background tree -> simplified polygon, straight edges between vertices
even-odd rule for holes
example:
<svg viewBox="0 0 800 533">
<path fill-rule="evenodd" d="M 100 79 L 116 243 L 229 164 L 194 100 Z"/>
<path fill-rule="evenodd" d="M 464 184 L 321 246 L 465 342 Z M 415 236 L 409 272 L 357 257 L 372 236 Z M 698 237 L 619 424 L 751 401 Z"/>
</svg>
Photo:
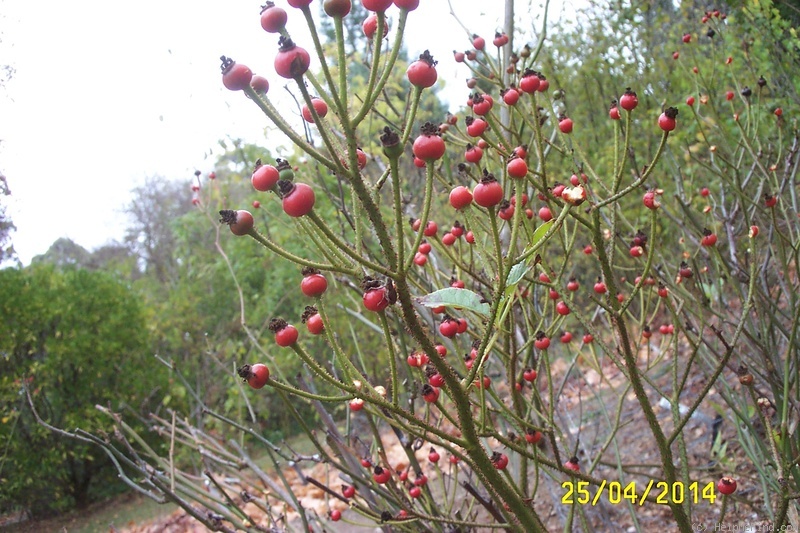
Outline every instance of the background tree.
<svg viewBox="0 0 800 533">
<path fill-rule="evenodd" d="M 130 409 L 135 412 L 158 411 L 157 399 L 165 384 L 163 372 L 157 372 L 148 351 L 148 328 L 141 300 L 123 283 L 106 273 L 76 268 L 59 270 L 50 265 L 38 265 L 27 268 L 0 270 L 0 356 L 0 441 L 5 452 L 0 462 L 0 499 L 4 505 L 22 505 L 35 514 L 44 514 L 74 506 L 83 507 L 95 498 L 121 490 L 114 469 L 107 457 L 85 444 L 58 436 L 35 422 L 22 386 L 30 389 L 37 411 L 47 422 L 59 427 L 82 427 L 96 431 L 112 431 L 106 420 L 101 420 L 95 405 L 109 405 L 118 410 Z"/>
<path fill-rule="evenodd" d="M 118 243 L 109 243 L 91 251 L 87 250 L 70 239 L 62 237 L 53 242 L 45 253 L 32 257 L 31 264 L 49 264 L 59 268 L 72 267 L 90 270 L 100 270 L 116 273 L 121 279 L 132 280 L 138 279 L 143 275 L 138 266 L 141 261 L 127 245 Z"/>
<path fill-rule="evenodd" d="M 177 275 L 177 265 L 179 258 L 175 253 L 174 233 L 172 225 L 177 218 L 189 212 L 191 205 L 187 200 L 185 183 L 166 179 L 162 177 L 150 177 L 142 185 L 132 190 L 132 199 L 126 210 L 130 220 L 125 240 L 135 255 L 141 258 L 145 272 L 152 272 L 158 281 L 165 284 L 175 282 Z"/>
<path fill-rule="evenodd" d="M 5 175 L 0 171 L 0 265 L 9 260 L 15 259 L 16 255 L 11 240 L 11 233 L 16 229 L 10 218 L 6 213 L 5 198 L 11 195 Z M 0 66 L 0 88 L 4 88 L 6 83 L 13 77 L 15 70 L 13 66 L 4 64 Z M 2 42 L 2 33 L 0 33 L 0 42 Z"/>
<path fill-rule="evenodd" d="M 0 173 L 0 264 L 15 257 L 15 254 L 11 240 L 11 233 L 16 229 L 11 219 L 6 213 L 6 208 L 3 199 L 11 195 L 7 182 L 6 176 Z"/>
<path fill-rule="evenodd" d="M 90 262 L 91 252 L 69 238 L 61 237 L 52 243 L 45 253 L 35 256 L 31 260 L 32 264 L 41 263 L 49 264 L 59 268 L 69 267 L 86 268 Z"/>
</svg>

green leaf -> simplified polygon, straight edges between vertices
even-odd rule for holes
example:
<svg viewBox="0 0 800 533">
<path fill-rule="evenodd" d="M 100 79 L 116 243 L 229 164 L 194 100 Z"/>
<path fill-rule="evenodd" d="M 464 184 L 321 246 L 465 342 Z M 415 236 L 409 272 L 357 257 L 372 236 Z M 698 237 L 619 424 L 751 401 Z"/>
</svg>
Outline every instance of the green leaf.
<svg viewBox="0 0 800 533">
<path fill-rule="evenodd" d="M 505 293 L 508 295 L 513 292 L 520 281 L 530 269 L 523 261 L 514 265 L 507 276 Z"/>
<path fill-rule="evenodd" d="M 541 225 L 535 230 L 531 241 L 528 245 L 523 253 L 528 253 L 541 245 L 545 235 L 550 229 L 555 222 L 555 220 L 551 220 L 546 222 Z"/>
<path fill-rule="evenodd" d="M 445 288 L 416 299 L 420 304 L 432 308 L 442 306 L 457 308 L 467 309 L 483 315 L 488 315 L 490 310 L 490 306 L 481 296 L 476 293 L 466 289 L 452 288 Z"/>
<path fill-rule="evenodd" d="M 514 291 L 521 280 L 530 269 L 528 265 L 528 261 L 524 261 L 513 265 L 507 277 L 506 282 L 505 295 L 510 296 Z M 545 235 L 555 222 L 551 220 L 537 227 L 530 242 L 523 253 L 523 255 L 528 255 L 532 250 L 541 245 Z"/>
<path fill-rule="evenodd" d="M 709 283 L 698 283 L 703 293 L 707 295 L 709 299 L 715 302 L 718 302 L 720 298 L 720 293 L 723 288 L 723 281 L 720 279 L 715 282 Z"/>
</svg>

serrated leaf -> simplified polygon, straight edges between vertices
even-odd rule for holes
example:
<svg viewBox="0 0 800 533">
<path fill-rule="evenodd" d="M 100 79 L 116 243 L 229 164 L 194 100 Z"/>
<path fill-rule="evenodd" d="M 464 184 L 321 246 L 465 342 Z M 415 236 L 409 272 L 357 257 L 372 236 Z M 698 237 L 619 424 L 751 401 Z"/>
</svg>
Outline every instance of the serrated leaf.
<svg viewBox="0 0 800 533">
<path fill-rule="evenodd" d="M 524 276 L 530 269 L 523 261 L 514 265 L 511 269 L 508 275 L 506 282 L 508 286 L 512 285 L 516 285 Z"/>
<path fill-rule="evenodd" d="M 506 287 L 505 291 L 506 295 L 511 294 L 524 276 L 530 269 L 524 262 L 514 264 L 509 273 L 506 282 Z"/>
<path fill-rule="evenodd" d="M 506 279 L 506 284 L 505 295 L 508 296 L 512 294 L 516 287 L 523 277 L 531 268 L 527 265 L 528 261 L 524 261 L 513 265 Z M 537 227 L 530 242 L 523 253 L 523 255 L 527 255 L 535 248 L 540 245 L 546 234 L 555 222 L 551 220 Z"/>
<path fill-rule="evenodd" d="M 490 310 L 489 304 L 485 302 L 481 296 L 474 292 L 466 289 L 452 288 L 445 288 L 416 299 L 421 305 L 432 308 L 442 306 L 457 308 L 467 309 L 483 315 L 488 315 Z"/>
<path fill-rule="evenodd" d="M 534 249 L 539 246 L 545 235 L 550 229 L 555 222 L 554 220 L 549 220 L 551 221 L 546 222 L 541 225 L 535 230 L 530 242 L 526 248 L 524 254 Z"/>
</svg>

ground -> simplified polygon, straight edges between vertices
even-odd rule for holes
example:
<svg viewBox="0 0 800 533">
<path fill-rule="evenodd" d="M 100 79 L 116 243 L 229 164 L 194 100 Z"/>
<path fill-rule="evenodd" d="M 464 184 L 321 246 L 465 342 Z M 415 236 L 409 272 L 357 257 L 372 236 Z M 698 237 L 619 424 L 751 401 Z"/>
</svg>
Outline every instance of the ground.
<svg viewBox="0 0 800 533">
<path fill-rule="evenodd" d="M 580 437 L 579 457 L 585 466 L 603 453 L 593 474 L 597 478 L 621 482 L 622 486 L 634 480 L 640 493 L 647 484 L 643 474 L 658 472 L 658 452 L 642 412 L 631 391 L 625 389 L 625 376 L 609 361 L 581 357 L 573 361 L 557 360 L 551 366 L 551 372 L 555 377 L 568 375 L 559 399 L 560 425 L 569 428 L 571 443 Z M 688 458 L 693 467 L 691 479 L 699 481 L 699 488 L 725 474 L 734 474 L 739 480 L 740 491 L 728 503 L 725 523 L 731 525 L 746 523 L 754 527 L 766 519 L 757 500 L 758 482 L 755 470 L 748 463 L 736 441 L 736 430 L 729 422 L 718 425 L 723 441 L 729 443 L 721 457 L 712 440 L 716 404 L 723 403 L 713 388 L 704 403 L 684 428 Z M 128 495 L 114 501 L 96 505 L 86 513 L 68 516 L 61 519 L 14 527 L 9 531 L 125 531 L 129 533 L 202 532 L 206 528 L 179 509 L 172 512 L 145 499 Z M 595 505 L 577 505 L 572 520 L 573 530 L 634 531 L 633 515 L 642 530 L 671 531 L 673 522 L 669 508 L 650 502 L 630 507 L 626 502 L 611 504 L 606 490 Z M 566 475 L 543 475 L 534 505 L 551 531 L 562 531 L 573 508 L 561 502 L 566 490 L 562 485 Z M 344 503 L 328 497 L 321 489 L 303 482 L 294 469 L 287 469 L 286 476 L 304 506 L 323 516 L 332 508 L 347 511 Z M 640 364 L 662 364 L 651 373 L 655 384 L 668 393 L 671 386 L 671 375 L 665 362 L 659 361 L 657 345 L 641 351 Z M 602 453 L 600 438 L 621 400 L 622 406 L 620 435 L 625 435 L 624 448 L 616 449 L 611 445 Z M 703 500 L 701 495 L 693 510 L 695 521 L 713 531 L 722 507 L 721 498 L 712 503 Z M 389 431 L 385 436 L 389 463 L 404 469 L 408 463 L 399 441 Z M 304 473 L 339 492 L 342 482 L 323 463 Z M 653 388 L 649 393 L 660 423 L 667 433 L 671 428 L 670 406 Z M 682 400 L 682 408 L 691 401 L 704 385 L 703 377 L 698 375 L 688 380 Z M 374 526 L 363 528 L 344 522 L 327 522 L 327 531 L 374 531 Z M 252 518 L 263 525 L 269 525 L 265 515 L 251 503 L 244 508 Z M 448 483 L 452 481 L 449 464 L 429 477 L 432 487 L 439 486 L 437 476 L 440 472 Z M 629 465 L 621 475 L 617 468 L 617 452 L 620 462 Z M 424 448 L 416 453 L 424 464 L 428 449 Z M 346 519 L 359 520 L 354 512 L 344 514 Z M 277 515 L 282 514 L 277 504 L 272 511 Z M 291 524 L 298 523 L 289 516 Z"/>
</svg>

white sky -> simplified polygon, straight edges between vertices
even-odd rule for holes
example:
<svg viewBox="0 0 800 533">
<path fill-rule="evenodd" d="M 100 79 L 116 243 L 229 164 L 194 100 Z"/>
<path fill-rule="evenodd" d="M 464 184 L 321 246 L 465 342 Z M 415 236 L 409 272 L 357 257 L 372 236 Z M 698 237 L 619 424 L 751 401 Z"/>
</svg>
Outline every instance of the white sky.
<svg viewBox="0 0 800 533">
<path fill-rule="evenodd" d="M 45 252 L 56 238 L 67 237 L 89 249 L 122 238 L 126 222 L 122 209 L 129 201 L 128 192 L 149 176 L 163 176 L 169 179 L 188 178 L 197 169 L 208 173 L 219 150 L 218 140 L 228 137 L 264 144 L 267 121 L 256 107 L 241 94 L 228 92 L 221 84 L 219 57 L 222 53 L 244 63 L 271 81 L 270 95 L 281 92 L 283 82 L 272 69 L 278 39 L 259 27 L 259 1 L 200 2 L 183 0 L 140 0 L 135 2 L 27 0 L 0 0 L 0 64 L 10 64 L 17 70 L 9 83 L 0 90 L 0 172 L 6 175 L 12 194 L 7 211 L 18 229 L 11 237 L 22 264 L 28 264 L 33 256 Z M 406 45 L 412 55 L 428 48 L 438 61 L 439 79 L 448 82 L 444 98 L 454 102 L 466 96 L 467 67 L 453 63 L 452 50 L 470 47 L 466 35 L 450 15 L 446 0 L 421 0 L 421 7 L 409 16 Z M 452 0 L 461 21 L 490 42 L 502 19 L 500 0 Z M 281 0 L 275 2 L 290 14 L 289 30 L 299 45 L 312 49 L 302 15 Z M 527 13 L 530 0 L 517 0 L 518 18 L 528 21 Z"/>
</svg>

